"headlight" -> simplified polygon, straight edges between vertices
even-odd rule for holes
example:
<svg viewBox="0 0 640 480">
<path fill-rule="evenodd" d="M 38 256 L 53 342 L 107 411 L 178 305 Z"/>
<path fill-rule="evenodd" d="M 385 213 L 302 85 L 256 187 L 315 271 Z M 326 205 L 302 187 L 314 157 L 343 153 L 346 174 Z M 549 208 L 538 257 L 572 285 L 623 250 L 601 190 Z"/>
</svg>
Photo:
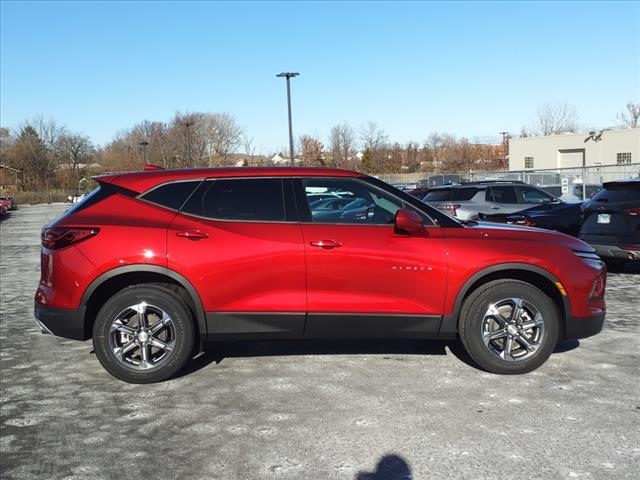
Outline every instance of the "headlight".
<svg viewBox="0 0 640 480">
<path fill-rule="evenodd" d="M 573 250 L 573 252 L 576 256 L 587 259 L 601 261 L 601 259 L 596 253 L 592 252 L 587 252 L 583 251 Z"/>
</svg>

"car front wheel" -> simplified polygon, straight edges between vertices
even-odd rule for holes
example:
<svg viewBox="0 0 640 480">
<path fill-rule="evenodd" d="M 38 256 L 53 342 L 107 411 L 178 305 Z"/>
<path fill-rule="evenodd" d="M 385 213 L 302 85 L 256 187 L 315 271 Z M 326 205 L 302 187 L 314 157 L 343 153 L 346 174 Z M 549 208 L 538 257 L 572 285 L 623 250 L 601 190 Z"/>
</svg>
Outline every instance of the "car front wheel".
<svg viewBox="0 0 640 480">
<path fill-rule="evenodd" d="M 189 309 L 180 298 L 167 288 L 159 285 L 135 285 L 126 288 L 116 294 L 103 305 L 96 318 L 93 329 L 93 344 L 98 359 L 104 368 L 115 377 L 130 383 L 149 383 L 163 381 L 175 375 L 190 359 L 194 344 L 194 330 L 192 317 Z"/>
<path fill-rule="evenodd" d="M 501 374 L 517 374 L 526 373 L 536 369 L 548 359 L 556 345 L 560 332 L 560 314 L 554 301 L 537 287 L 522 281 L 506 279 L 489 282 L 477 289 L 464 302 L 460 317 L 459 330 L 462 343 L 469 354 L 480 367 L 490 372 Z"/>
</svg>

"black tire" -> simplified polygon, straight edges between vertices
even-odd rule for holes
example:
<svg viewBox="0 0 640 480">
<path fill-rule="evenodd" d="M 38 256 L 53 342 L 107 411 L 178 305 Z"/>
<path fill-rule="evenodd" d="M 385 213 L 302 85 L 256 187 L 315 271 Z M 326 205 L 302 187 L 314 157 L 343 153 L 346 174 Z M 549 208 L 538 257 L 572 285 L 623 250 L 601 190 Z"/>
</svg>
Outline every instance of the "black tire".
<svg viewBox="0 0 640 480">
<path fill-rule="evenodd" d="M 623 270 L 628 260 L 624 259 L 616 258 L 604 257 L 604 261 L 606 265 L 609 270 L 616 271 Z"/>
<path fill-rule="evenodd" d="M 555 347 L 560 336 L 561 319 L 559 310 L 554 300 L 536 287 L 523 281 L 507 279 L 490 282 L 482 286 L 470 294 L 463 304 L 459 322 L 459 334 L 464 347 L 473 360 L 484 370 L 498 374 L 523 374 L 534 370 L 540 366 L 549 358 Z M 543 329 L 540 341 L 535 350 L 526 357 L 509 361 L 499 356 L 492 347 L 495 343 L 490 346 L 485 344 L 483 330 L 485 315 L 491 305 L 499 304 L 503 299 L 519 298 L 536 308 L 542 317 Z M 515 343 L 522 353 L 526 353 L 523 344 Z M 506 338 L 495 342 L 506 342 Z"/>
<path fill-rule="evenodd" d="M 177 294 L 165 286 L 154 284 L 142 284 L 128 287 L 122 290 L 109 299 L 98 312 L 93 327 L 93 343 L 96 356 L 104 368 L 113 376 L 128 383 L 151 383 L 163 381 L 170 378 L 183 368 L 190 359 L 194 348 L 195 334 L 193 318 L 189 308 Z M 174 341 L 172 350 L 168 353 L 166 358 L 156 366 L 142 370 L 118 360 L 113 351 L 110 335 L 111 325 L 120 313 L 132 306 L 143 302 L 161 309 L 171 318 L 172 324 L 171 336 Z"/>
</svg>

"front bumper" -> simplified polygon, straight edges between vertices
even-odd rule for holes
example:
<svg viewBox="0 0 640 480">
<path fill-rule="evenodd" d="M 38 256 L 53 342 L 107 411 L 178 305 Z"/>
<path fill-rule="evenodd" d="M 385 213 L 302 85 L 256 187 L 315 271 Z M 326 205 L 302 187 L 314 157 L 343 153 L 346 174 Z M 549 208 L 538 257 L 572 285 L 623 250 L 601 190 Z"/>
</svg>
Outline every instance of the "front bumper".
<svg viewBox="0 0 640 480">
<path fill-rule="evenodd" d="M 34 312 L 37 323 L 43 333 L 48 333 L 65 338 L 77 340 L 85 340 L 89 338 L 86 331 L 85 320 L 85 308 L 83 307 L 76 309 L 61 309 L 48 307 L 35 303 L 34 308 Z"/>
<path fill-rule="evenodd" d="M 636 250 L 626 250 L 614 245 L 592 244 L 591 245 L 596 251 L 599 256 L 604 259 L 617 259 L 631 261 L 636 260 L 640 260 L 640 251 Z"/>
<path fill-rule="evenodd" d="M 598 334 L 602 329 L 606 314 L 607 313 L 603 312 L 595 316 L 589 317 L 570 317 L 566 319 L 564 340 L 573 340 L 585 338 Z"/>
</svg>

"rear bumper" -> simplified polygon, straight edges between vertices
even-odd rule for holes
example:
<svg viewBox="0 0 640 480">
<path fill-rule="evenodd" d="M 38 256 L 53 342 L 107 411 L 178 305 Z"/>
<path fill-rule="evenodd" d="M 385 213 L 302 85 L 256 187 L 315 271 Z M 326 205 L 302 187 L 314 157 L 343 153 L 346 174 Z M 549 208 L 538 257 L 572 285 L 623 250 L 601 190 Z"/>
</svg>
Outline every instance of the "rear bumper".
<svg viewBox="0 0 640 480">
<path fill-rule="evenodd" d="M 77 340 L 86 340 L 88 337 L 85 326 L 85 308 L 83 307 L 76 309 L 60 309 L 43 306 L 35 303 L 34 308 L 34 312 L 37 323 L 43 333 L 48 333 L 65 338 Z"/>
<path fill-rule="evenodd" d="M 564 340 L 572 340 L 586 338 L 598 334 L 602 329 L 606 314 L 604 311 L 603 313 L 590 317 L 571 317 L 567 318 L 565 331 Z"/>
</svg>

